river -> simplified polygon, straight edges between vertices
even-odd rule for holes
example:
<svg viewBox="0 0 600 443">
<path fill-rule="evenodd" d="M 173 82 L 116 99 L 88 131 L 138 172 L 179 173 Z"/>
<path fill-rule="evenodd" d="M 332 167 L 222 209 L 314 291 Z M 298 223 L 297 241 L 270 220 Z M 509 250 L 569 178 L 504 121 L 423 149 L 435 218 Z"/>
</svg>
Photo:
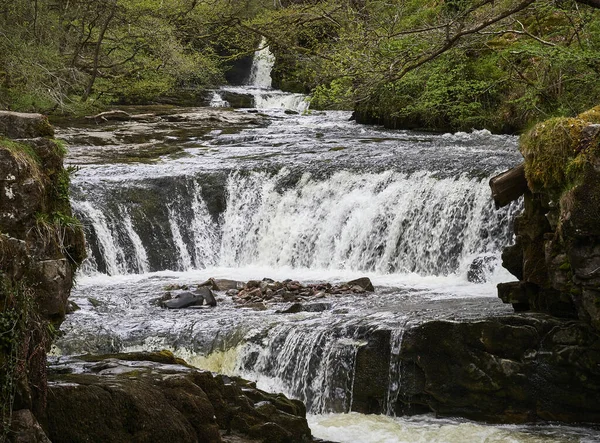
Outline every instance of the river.
<svg viewBox="0 0 600 443">
<path fill-rule="evenodd" d="M 250 86 L 214 91 L 211 108 L 146 107 L 126 109 L 135 114 L 153 114 L 130 121 L 65 124 L 56 133 L 70 145 L 68 163 L 79 168 L 72 181 L 72 205 L 85 227 L 89 256 L 78 275 L 72 299 L 81 309 L 68 316 L 53 352 L 58 355 L 169 349 L 198 367 L 256 380 L 259 387 L 305 400 L 315 436 L 341 442 L 595 442 L 593 430 L 548 424 L 533 426 L 493 426 L 456 419 L 438 419 L 431 416 L 395 417 L 394 398 L 402 384 L 392 357 L 383 416 L 352 413 L 355 355 L 376 331 L 390 331 L 390 349 L 397 354 L 406 325 L 432 319 L 465 319 L 506 314 L 513 311 L 496 297 L 495 284 L 513 279 L 500 265 L 500 250 L 512 241 L 512 222 L 520 210 L 520 203 L 495 211 L 487 182 L 491 176 L 521 162 L 516 138 L 482 132 L 436 134 L 388 130 L 356 124 L 347 111 L 309 112 L 303 97 L 272 90 L 264 77 L 270 70 L 260 65 Z M 164 310 L 150 302 L 163 294 L 167 285 L 195 285 L 209 278 L 297 280 L 302 283 L 346 281 L 367 275 L 376 287 L 374 294 L 325 298 L 322 312 L 280 313 L 280 305 L 258 310 L 237 307 L 228 296 L 219 293 L 217 309 Z M 246 94 L 254 100 L 252 109 L 224 110 L 227 94 Z"/>
</svg>

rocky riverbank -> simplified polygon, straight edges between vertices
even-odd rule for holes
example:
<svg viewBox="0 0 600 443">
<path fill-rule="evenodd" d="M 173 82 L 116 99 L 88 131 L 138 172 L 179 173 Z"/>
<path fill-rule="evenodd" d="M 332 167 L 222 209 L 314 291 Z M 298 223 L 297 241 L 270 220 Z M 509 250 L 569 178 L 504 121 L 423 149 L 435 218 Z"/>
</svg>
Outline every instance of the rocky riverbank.
<svg viewBox="0 0 600 443">
<path fill-rule="evenodd" d="M 0 396 L 2 428 L 0 441 L 6 436 L 12 419 L 12 428 L 23 441 L 44 441 L 44 434 L 37 422 L 44 417 L 47 397 L 46 374 L 46 354 L 64 317 L 75 271 L 85 256 L 84 238 L 81 226 L 72 216 L 68 193 L 69 171 L 63 167 L 64 147 L 53 138 L 53 129 L 44 116 L 37 114 L 23 114 L 0 111 Z"/>
<path fill-rule="evenodd" d="M 520 280 L 498 285 L 498 293 L 502 300 L 513 305 L 520 315 L 466 322 L 433 321 L 406 331 L 400 354 L 402 387 L 396 407 L 397 411 L 408 413 L 432 411 L 442 415 L 462 416 L 487 421 L 508 423 L 544 420 L 568 422 L 600 422 L 600 410 L 597 399 L 600 395 L 600 228 L 600 110 L 595 108 L 572 119 L 551 119 L 538 125 L 522 138 L 520 147 L 525 160 L 525 174 L 528 186 L 524 198 L 524 210 L 515 223 L 516 243 L 503 251 L 503 265 Z"/>
<path fill-rule="evenodd" d="M 270 394 L 257 389 L 254 383 L 238 378 L 219 375 L 193 368 L 165 351 L 158 353 L 121 354 L 106 356 L 85 356 L 77 358 L 57 359 L 51 366 L 49 378 L 48 415 L 48 435 L 54 443 L 82 441 L 105 442 L 147 442 L 166 441 L 189 442 L 265 442 L 274 443 L 315 441 L 306 421 L 306 411 L 302 402 L 288 399 L 281 394 Z"/>
</svg>

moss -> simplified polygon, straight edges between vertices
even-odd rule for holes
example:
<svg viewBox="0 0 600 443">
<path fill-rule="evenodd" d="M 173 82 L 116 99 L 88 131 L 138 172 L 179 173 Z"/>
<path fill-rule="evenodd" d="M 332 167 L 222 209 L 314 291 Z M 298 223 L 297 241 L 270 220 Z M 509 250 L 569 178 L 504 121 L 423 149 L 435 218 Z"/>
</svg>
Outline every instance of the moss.
<svg viewBox="0 0 600 443">
<path fill-rule="evenodd" d="M 571 266 L 569 262 L 565 262 L 559 266 L 559 269 L 562 271 L 569 271 L 571 270 Z"/>
<path fill-rule="evenodd" d="M 578 118 L 553 118 L 537 125 L 521 138 L 520 148 L 525 160 L 525 172 L 529 187 L 533 192 L 552 191 L 562 191 L 568 182 L 567 171 L 569 164 L 578 156 L 578 148 L 583 128 L 586 126 L 586 121 Z"/>
<path fill-rule="evenodd" d="M 581 119 L 589 123 L 596 124 L 600 124 L 600 105 L 595 107 L 594 107 L 578 115 L 577 118 Z"/>
</svg>

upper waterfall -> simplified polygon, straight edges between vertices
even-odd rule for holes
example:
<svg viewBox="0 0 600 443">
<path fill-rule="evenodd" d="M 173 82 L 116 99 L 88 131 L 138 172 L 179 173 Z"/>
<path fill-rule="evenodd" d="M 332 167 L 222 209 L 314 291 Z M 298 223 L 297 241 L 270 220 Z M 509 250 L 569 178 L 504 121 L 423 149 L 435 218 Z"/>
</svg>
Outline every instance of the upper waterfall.
<svg viewBox="0 0 600 443">
<path fill-rule="evenodd" d="M 275 57 L 268 47 L 267 40 L 263 38 L 254 56 L 248 80 L 244 86 L 225 86 L 213 92 L 209 105 L 213 107 L 251 107 L 262 110 L 291 110 L 301 113 L 307 110 L 310 105 L 305 94 L 286 92 L 273 88 L 271 75 L 275 62 Z"/>
<path fill-rule="evenodd" d="M 263 36 L 259 48 L 255 53 L 251 69 L 248 85 L 257 88 L 268 89 L 272 89 L 272 82 L 271 73 L 275 62 L 275 58 L 268 47 L 266 39 Z"/>
</svg>

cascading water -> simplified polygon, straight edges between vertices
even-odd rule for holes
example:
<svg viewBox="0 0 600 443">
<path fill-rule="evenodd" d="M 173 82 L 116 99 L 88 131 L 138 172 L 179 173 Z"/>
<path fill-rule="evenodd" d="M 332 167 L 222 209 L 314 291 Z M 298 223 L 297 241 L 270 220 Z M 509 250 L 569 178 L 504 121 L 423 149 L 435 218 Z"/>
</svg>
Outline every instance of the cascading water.
<svg viewBox="0 0 600 443">
<path fill-rule="evenodd" d="M 178 195 L 145 202 L 144 214 L 135 211 L 144 201 L 138 201 L 104 204 L 100 201 L 75 201 L 75 211 L 89 229 L 94 261 L 105 265 L 99 271 L 112 275 L 133 272 L 200 269 L 215 265 L 234 267 L 253 265 L 277 267 L 356 270 L 365 272 L 433 275 L 466 274 L 475 258 L 498 256 L 501 246 L 510 240 L 509 223 L 501 222 L 510 217 L 516 206 L 503 211 L 494 211 L 489 197 L 486 180 L 464 177 L 439 179 L 430 173 L 403 174 L 391 171 L 370 174 L 342 171 L 320 180 L 305 172 L 296 183 L 289 184 L 290 171 L 285 168 L 275 175 L 263 172 L 231 173 L 225 182 L 226 210 L 215 217 L 211 216 L 202 197 L 200 179 L 187 179 L 177 188 Z M 146 251 L 159 246 L 163 250 L 159 260 L 149 258 Z M 113 195 L 109 186 L 105 193 Z"/>
<path fill-rule="evenodd" d="M 248 82 L 248 85 L 255 88 L 272 89 L 272 82 L 271 73 L 275 62 L 275 58 L 268 47 L 266 39 L 263 37 L 260 43 L 259 48 L 255 53 Z"/>
<path fill-rule="evenodd" d="M 118 123 L 109 131 L 102 127 L 72 130 L 70 142 L 87 162 L 72 182 L 73 208 L 84 224 L 90 257 L 84 266 L 73 298 L 83 310 L 68 317 L 56 352 L 75 353 L 170 349 L 194 364 L 259 381 L 257 385 L 304 400 L 311 414 L 323 414 L 369 410 L 395 416 L 402 387 L 401 351 L 406 329 L 423 321 L 441 318 L 476 318 L 510 311 L 493 297 L 498 276 L 501 249 L 511 241 L 511 223 L 520 207 L 517 203 L 497 212 L 493 207 L 487 182 L 491 176 L 521 161 L 513 137 L 495 136 L 486 131 L 440 135 L 378 129 L 349 122 L 350 113 L 336 112 L 291 115 L 276 110 L 250 123 L 215 123 L 215 113 L 221 112 L 226 122 L 234 112 L 210 109 L 211 128 L 185 123 L 185 111 L 170 120 L 145 125 L 135 132 L 136 123 Z M 282 312 L 288 305 L 239 309 L 222 293 L 217 309 L 164 310 L 149 302 L 164 294 L 166 284 L 194 285 L 211 277 L 245 280 L 267 277 L 305 281 L 347 281 L 367 273 L 376 285 L 376 294 L 325 298 L 308 304 L 309 310 L 293 314 Z M 109 152 L 114 146 L 94 146 L 96 140 L 116 140 L 124 133 L 121 147 L 128 152 L 153 144 L 182 146 L 177 154 L 146 163 L 101 164 L 89 152 Z M 276 91 L 263 88 L 255 103 Z M 320 415 L 313 422 L 318 429 L 328 416 Z M 240 110 L 238 115 L 257 116 Z"/>
<path fill-rule="evenodd" d="M 223 95 L 231 94 L 244 96 L 245 95 L 251 96 L 254 108 L 262 110 L 275 110 L 280 109 L 291 110 L 297 112 L 305 112 L 309 106 L 306 95 L 295 93 L 287 93 L 273 88 L 271 74 L 275 61 L 275 57 L 271 52 L 265 38 L 260 41 L 259 49 L 255 52 L 249 78 L 247 84 L 242 87 L 224 87 L 219 91 L 214 91 L 210 104 L 211 107 L 225 107 L 231 104 L 223 98 Z"/>
</svg>

